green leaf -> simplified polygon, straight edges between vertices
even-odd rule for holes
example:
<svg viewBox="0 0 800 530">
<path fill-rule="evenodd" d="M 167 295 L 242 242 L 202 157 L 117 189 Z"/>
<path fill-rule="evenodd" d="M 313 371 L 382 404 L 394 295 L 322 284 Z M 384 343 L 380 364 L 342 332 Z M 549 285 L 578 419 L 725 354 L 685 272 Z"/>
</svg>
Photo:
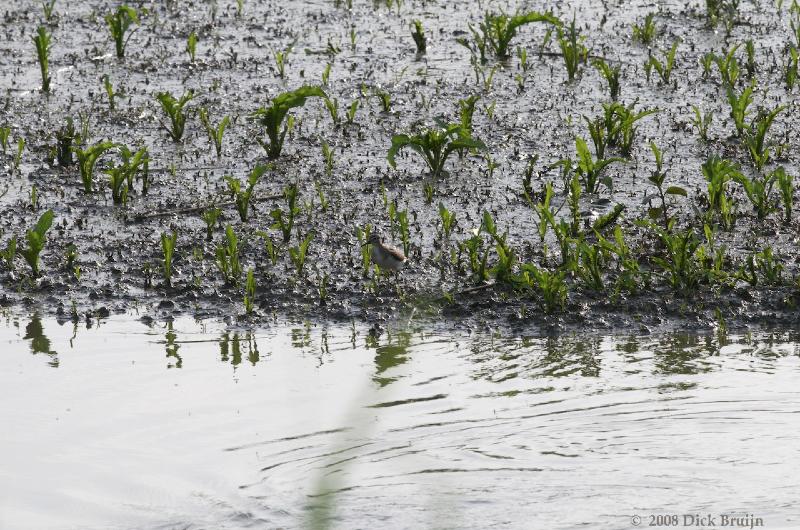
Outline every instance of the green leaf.
<svg viewBox="0 0 800 530">
<path fill-rule="evenodd" d="M 665 190 L 665 194 L 676 195 L 680 195 L 686 197 L 688 197 L 687 192 L 684 188 L 676 186 L 670 186 Z"/>
</svg>

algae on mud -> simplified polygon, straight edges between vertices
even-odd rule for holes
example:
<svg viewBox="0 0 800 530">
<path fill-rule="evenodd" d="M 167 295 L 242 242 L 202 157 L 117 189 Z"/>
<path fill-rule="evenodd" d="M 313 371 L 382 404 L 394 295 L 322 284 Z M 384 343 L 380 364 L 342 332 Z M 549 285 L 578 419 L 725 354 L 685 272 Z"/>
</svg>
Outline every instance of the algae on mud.
<svg viewBox="0 0 800 530">
<path fill-rule="evenodd" d="M 246 2 L 242 4 L 146 2 L 136 5 L 138 25 L 127 33 L 123 59 L 103 22 L 113 14 L 104 2 L 62 1 L 48 18 L 36 4 L 5 12 L 0 39 L 0 88 L 5 94 L 0 127 L 10 127 L 11 142 L 3 142 L 2 246 L 26 233 L 45 208 L 56 212 L 43 257 L 42 279 L 33 279 L 16 259 L 2 272 L 3 305 L 34 306 L 70 315 L 128 311 L 131 305 L 148 314 L 232 315 L 244 313 L 243 277 L 233 282 L 215 267 L 215 249 L 227 239 L 221 228 L 229 224 L 238 239 L 242 270 L 255 269 L 255 321 L 273 313 L 377 320 L 407 308 L 446 317 L 470 315 L 466 322 L 537 327 L 654 328 L 688 326 L 797 323 L 797 219 L 791 212 L 798 172 L 797 101 L 789 80 L 800 10 L 791 5 L 742 2 L 734 9 L 706 10 L 706 4 L 665 3 L 653 13 L 647 4 L 564 2 L 555 7 L 545 2 L 404 2 L 388 7 L 381 2 Z M 460 119 L 459 103 L 479 96 L 468 130 L 488 146 L 485 155 L 464 146 L 448 175 L 434 178 L 410 155 L 393 170 L 386 160 L 393 135 Z M 277 96 L 304 86 L 318 86 L 329 105 L 352 101 L 348 120 L 333 120 L 321 99 L 313 98 L 291 112 L 275 139 L 287 142 L 252 191 L 250 215 L 239 218 L 223 177 L 242 179 L 266 159 L 258 141 L 264 129 L 250 117 Z M 67 140 L 82 149 L 107 142 L 146 150 L 147 158 L 123 199 L 109 201 L 105 184 L 97 186 L 88 167 L 83 194 L 78 170 L 63 153 Z M 413 266 L 404 270 L 398 289 L 361 265 L 357 235 L 375 230 L 397 243 L 403 233 Z M 562 22 L 516 26 L 503 58 L 486 57 L 480 29 L 494 14 L 524 12 L 551 13 Z M 164 134 L 156 94 L 194 94 L 197 105 L 183 109 L 188 119 Z M 669 184 L 688 192 L 652 204 L 651 141 L 661 150 Z M 745 178 L 722 180 L 711 195 L 700 167 L 717 155 L 735 165 Z M 42 25 L 48 31 L 50 92 L 43 93 L 32 37 Z M 160 235 L 178 233 L 168 282 L 155 277 L 162 264 Z M 524 272 L 537 270 L 555 282 L 551 289 L 568 291 L 563 312 L 548 301 L 543 282 Z M 291 210 L 294 226 L 278 245 L 271 243 L 281 230 L 270 213 Z M 447 236 L 437 229 L 440 202 L 459 220 Z M 200 107 L 230 121 L 218 130 L 195 115 Z M 289 258 L 311 234 L 314 238 L 304 267 Z M 408 27 L 417 19 L 425 31 L 425 54 L 420 53 Z M 587 146 L 572 163 L 576 142 L 602 122 L 593 132 L 594 155 Z M 122 155 L 114 149 L 98 154 L 98 168 L 112 168 Z M 614 81 L 619 66 L 618 105 L 611 105 L 605 85 Z M 287 204 L 281 191 L 292 184 L 300 191 L 295 204 Z M 585 179 L 585 193 L 569 196 L 574 175 Z M 216 226 L 200 217 L 213 207 L 221 210 Z M 541 211 L 548 182 L 554 183 L 548 212 Z M 82 125 L 69 136 L 55 134 L 71 121 Z M 647 83 L 645 70 L 657 69 L 663 83 Z M 670 252 L 673 239 L 685 237 L 682 250 Z M 598 172 L 598 167 L 618 155 L 625 159 Z M 187 58 L 185 42 L 195 34 L 194 52 Z M 277 62 L 268 50 L 290 50 Z M 623 245 L 610 243 L 619 225 Z M 553 219 L 538 227 L 537 212 Z M 699 119 L 703 139 L 692 131 Z M 658 109 L 638 122 L 630 118 Z"/>
</svg>

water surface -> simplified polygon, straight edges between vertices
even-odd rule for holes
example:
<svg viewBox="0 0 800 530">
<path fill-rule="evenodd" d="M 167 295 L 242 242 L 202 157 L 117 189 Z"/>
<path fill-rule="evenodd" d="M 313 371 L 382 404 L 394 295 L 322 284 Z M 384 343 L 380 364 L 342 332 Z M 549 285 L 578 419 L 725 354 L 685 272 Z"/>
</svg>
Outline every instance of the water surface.
<svg viewBox="0 0 800 530">
<path fill-rule="evenodd" d="M 260 331 L 234 331 L 219 323 L 184 320 L 146 325 L 128 316 L 76 325 L 33 316 L 4 318 L 0 323 L 0 529 L 133 529 L 292 528 L 325 524 L 337 528 L 633 528 L 631 517 L 655 514 L 753 514 L 768 528 L 799 528 L 797 461 L 800 456 L 799 336 L 789 333 L 593 337 L 527 338 L 460 332 L 428 332 L 424 326 L 396 324 L 377 336 L 356 325 L 275 324 Z"/>
</svg>

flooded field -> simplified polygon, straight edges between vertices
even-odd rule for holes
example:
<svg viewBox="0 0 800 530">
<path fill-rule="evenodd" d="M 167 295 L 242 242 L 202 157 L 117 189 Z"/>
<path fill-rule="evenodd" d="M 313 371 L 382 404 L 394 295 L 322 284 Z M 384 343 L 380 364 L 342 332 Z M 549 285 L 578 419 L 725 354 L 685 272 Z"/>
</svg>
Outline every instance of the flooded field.
<svg viewBox="0 0 800 530">
<path fill-rule="evenodd" d="M 800 483 L 794 464 L 800 455 L 799 335 L 784 333 L 634 336 L 565 336 L 558 338 L 528 338 L 436 329 L 401 321 L 378 330 L 355 325 L 320 326 L 274 322 L 257 332 L 235 331 L 221 324 L 183 319 L 168 323 L 143 323 L 126 316 L 75 325 L 33 315 L 22 318 L 6 316 L 0 322 L 0 454 L 0 529 L 439 528 L 630 528 L 649 525 L 658 516 L 700 517 L 729 515 L 769 529 L 800 527 L 796 496 Z"/>
</svg>

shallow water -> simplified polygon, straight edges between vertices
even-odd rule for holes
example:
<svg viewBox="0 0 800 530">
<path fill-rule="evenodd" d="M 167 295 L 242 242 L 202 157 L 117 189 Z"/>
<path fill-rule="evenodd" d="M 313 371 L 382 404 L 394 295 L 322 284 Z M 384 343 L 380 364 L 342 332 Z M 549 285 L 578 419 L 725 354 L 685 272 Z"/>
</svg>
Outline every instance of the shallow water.
<svg viewBox="0 0 800 530">
<path fill-rule="evenodd" d="M 0 529 L 82 529 L 291 528 L 326 524 L 339 528 L 631 528 L 634 514 L 648 527 L 653 515 L 695 516 L 743 513 L 767 528 L 800 527 L 797 503 L 800 412 L 800 336 L 786 333 L 705 336 L 520 338 L 462 332 L 427 332 L 424 327 L 397 325 L 376 337 L 363 327 L 278 324 L 257 332 L 227 330 L 223 324 L 185 320 L 147 325 L 126 316 L 74 327 L 34 316 L 0 321 Z"/>
</svg>

